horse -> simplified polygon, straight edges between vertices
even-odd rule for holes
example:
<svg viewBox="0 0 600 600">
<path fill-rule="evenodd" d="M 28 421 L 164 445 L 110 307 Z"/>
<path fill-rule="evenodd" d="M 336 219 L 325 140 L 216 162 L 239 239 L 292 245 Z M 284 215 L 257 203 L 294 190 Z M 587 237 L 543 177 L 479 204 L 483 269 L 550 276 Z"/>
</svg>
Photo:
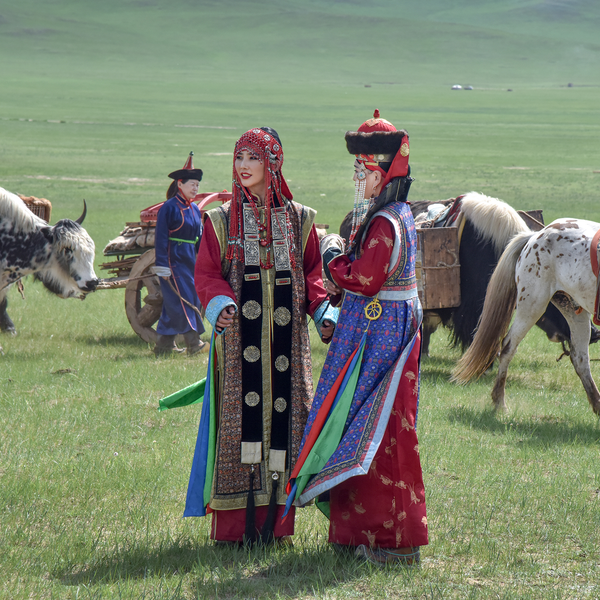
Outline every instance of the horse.
<svg viewBox="0 0 600 600">
<path fill-rule="evenodd" d="M 457 307 L 424 311 L 423 322 L 422 349 L 423 355 L 428 355 L 430 338 L 440 323 L 450 330 L 452 343 L 456 347 L 460 347 L 463 352 L 470 346 L 483 306 L 488 282 L 505 247 L 516 234 L 531 231 L 518 212 L 503 201 L 475 192 L 471 192 L 457 198 L 435 202 L 425 201 L 411 202 L 411 210 L 416 220 L 420 220 L 422 214 L 433 204 L 442 204 L 446 206 L 459 203 L 464 220 L 459 249 L 461 302 Z M 569 338 L 569 327 L 559 311 L 551 305 L 537 324 L 544 330 L 550 340 L 565 344 Z M 352 216 L 352 211 L 344 219 L 340 227 L 340 234 L 347 242 L 350 231 Z"/>
<path fill-rule="evenodd" d="M 502 255 L 489 283 L 480 323 L 472 344 L 456 365 L 451 378 L 456 382 L 463 384 L 484 373 L 499 353 L 498 371 L 491 396 L 496 410 L 506 410 L 505 389 L 508 367 L 520 343 L 550 302 L 562 313 L 570 328 L 570 358 L 574 368 L 582 383 L 593 411 L 600 416 L 600 395 L 591 374 L 589 361 L 590 315 L 594 314 L 597 289 L 597 244 L 595 235 L 600 229 L 600 223 L 584 220 L 564 218 L 555 221 L 537 233 L 519 233 L 510 243 Z M 514 323 L 508 328 L 514 312 Z M 596 264 L 596 274 L 593 267 L 594 259 Z"/>
</svg>

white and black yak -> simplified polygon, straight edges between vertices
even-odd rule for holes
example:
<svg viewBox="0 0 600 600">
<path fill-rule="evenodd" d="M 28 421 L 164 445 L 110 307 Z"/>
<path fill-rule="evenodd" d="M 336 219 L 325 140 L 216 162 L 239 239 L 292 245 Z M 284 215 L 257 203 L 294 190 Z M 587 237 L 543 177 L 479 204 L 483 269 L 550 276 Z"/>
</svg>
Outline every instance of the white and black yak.
<svg viewBox="0 0 600 600">
<path fill-rule="evenodd" d="M 98 282 L 93 266 L 95 249 L 94 242 L 81 225 L 86 213 L 85 204 L 83 213 L 78 220 L 63 219 L 51 226 L 30 211 L 20 197 L 0 187 L 0 311 L 0 324 L 5 331 L 15 330 L 6 312 L 6 294 L 8 286 L 27 275 L 34 274 L 48 290 L 62 298 L 85 298 L 86 294 L 95 290 Z"/>
</svg>

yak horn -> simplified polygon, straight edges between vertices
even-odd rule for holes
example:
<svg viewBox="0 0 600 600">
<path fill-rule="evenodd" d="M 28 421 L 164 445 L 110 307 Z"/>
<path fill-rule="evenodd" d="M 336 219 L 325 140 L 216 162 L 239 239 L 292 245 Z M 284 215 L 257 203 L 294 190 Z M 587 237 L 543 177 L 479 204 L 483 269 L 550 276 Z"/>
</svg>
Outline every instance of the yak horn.
<svg viewBox="0 0 600 600">
<path fill-rule="evenodd" d="M 76 222 L 81 225 L 83 222 L 86 216 L 87 212 L 87 207 L 85 199 L 83 201 L 84 205 L 84 209 L 82 215 L 74 222 Z"/>
</svg>

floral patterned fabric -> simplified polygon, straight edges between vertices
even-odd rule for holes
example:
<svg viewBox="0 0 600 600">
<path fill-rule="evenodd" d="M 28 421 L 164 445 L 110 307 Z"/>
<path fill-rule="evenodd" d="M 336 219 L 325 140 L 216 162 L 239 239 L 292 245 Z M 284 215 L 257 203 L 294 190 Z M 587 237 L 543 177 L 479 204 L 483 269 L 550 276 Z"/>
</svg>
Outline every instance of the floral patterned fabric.
<svg viewBox="0 0 600 600">
<path fill-rule="evenodd" d="M 346 422 L 344 435 L 337 449 L 321 472 L 310 481 L 299 500 L 304 503 L 349 477 L 366 473 L 383 436 L 386 422 L 390 415 L 398 386 L 410 385 L 415 397 L 415 415 L 418 396 L 418 372 L 401 374 L 409 352 L 403 353 L 418 332 L 420 307 L 417 300 L 400 302 L 382 301 L 382 316 L 370 324 L 356 391 Z M 305 432 L 309 429 L 324 398 L 344 367 L 350 355 L 359 343 L 368 322 L 364 310 L 371 299 L 348 293 L 342 306 L 334 337 L 319 382 Z"/>
<path fill-rule="evenodd" d="M 342 439 L 322 470 L 311 479 L 300 496 L 301 504 L 330 491 L 330 541 L 345 544 L 368 544 L 386 547 L 401 547 L 427 544 L 426 509 L 416 430 L 419 384 L 420 327 L 422 312 L 416 292 L 415 266 L 416 232 L 410 209 L 406 203 L 392 203 L 374 217 L 362 245 L 363 253 L 360 259 L 341 255 L 328 265 L 337 284 L 347 290 L 341 309 L 336 329 L 319 382 L 305 431 L 305 439 L 324 399 L 367 329 L 367 338 L 356 389 L 346 421 Z M 382 311 L 379 318 L 369 322 L 364 309 L 378 293 Z M 397 520 L 390 526 L 390 511 L 393 505 Z"/>
<path fill-rule="evenodd" d="M 292 274 L 292 342 L 289 374 L 291 379 L 291 416 L 289 426 L 289 465 L 279 486 L 278 503 L 285 504 L 285 482 L 296 457 L 312 399 L 312 379 L 308 330 L 306 315 L 314 313 L 326 298 L 320 275 L 321 271 L 318 243 L 313 224 L 315 211 L 294 202 L 288 204 L 291 226 L 290 234 L 295 238 L 296 270 Z M 218 366 L 217 383 L 218 423 L 215 470 L 210 505 L 213 510 L 242 509 L 246 507 L 251 466 L 241 462 L 242 382 L 237 374 L 241 373 L 244 347 L 240 331 L 239 317 L 237 315 L 232 325 L 215 341 Z M 215 296 L 227 296 L 238 304 L 245 271 L 244 262 L 234 258 L 228 267 L 224 250 L 227 246 L 226 236 L 231 205 L 227 203 L 209 212 L 196 269 L 196 289 L 201 300 L 208 305 Z M 271 369 L 270 324 L 272 307 L 269 298 L 276 283 L 275 268 L 271 273 L 263 270 L 265 300 L 261 310 L 268 311 L 269 319 L 265 318 L 261 360 L 256 367 L 263 370 L 266 391 L 264 397 L 265 407 L 273 404 L 269 385 Z M 269 505 L 273 481 L 266 462 L 271 439 L 272 410 L 265 409 L 263 430 L 265 454 L 256 469 L 254 484 L 256 506 Z M 187 514 L 193 516 L 191 509 Z M 261 248 L 266 254 L 267 248 Z"/>
</svg>

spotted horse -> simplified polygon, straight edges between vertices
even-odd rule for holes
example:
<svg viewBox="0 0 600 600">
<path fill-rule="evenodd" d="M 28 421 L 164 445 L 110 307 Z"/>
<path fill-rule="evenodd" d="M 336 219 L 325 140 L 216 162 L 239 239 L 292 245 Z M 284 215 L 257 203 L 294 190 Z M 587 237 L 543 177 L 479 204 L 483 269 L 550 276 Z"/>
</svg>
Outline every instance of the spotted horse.
<svg viewBox="0 0 600 600">
<path fill-rule="evenodd" d="M 597 247 L 600 234 L 600 223 L 584 220 L 564 218 L 553 222 L 539 232 L 519 234 L 513 238 L 502 255 L 489 283 L 480 323 L 471 346 L 458 362 L 453 372 L 454 382 L 465 383 L 485 372 L 499 354 L 498 371 L 492 393 L 492 399 L 496 409 L 506 409 L 505 390 L 508 367 L 520 343 L 544 311 L 550 300 L 566 318 L 571 333 L 570 358 L 574 368 L 582 383 L 593 411 L 600 416 L 600 394 L 591 374 L 589 361 L 590 315 L 598 325 L 598 252 Z M 514 312 L 514 321 L 509 327 Z"/>
</svg>

